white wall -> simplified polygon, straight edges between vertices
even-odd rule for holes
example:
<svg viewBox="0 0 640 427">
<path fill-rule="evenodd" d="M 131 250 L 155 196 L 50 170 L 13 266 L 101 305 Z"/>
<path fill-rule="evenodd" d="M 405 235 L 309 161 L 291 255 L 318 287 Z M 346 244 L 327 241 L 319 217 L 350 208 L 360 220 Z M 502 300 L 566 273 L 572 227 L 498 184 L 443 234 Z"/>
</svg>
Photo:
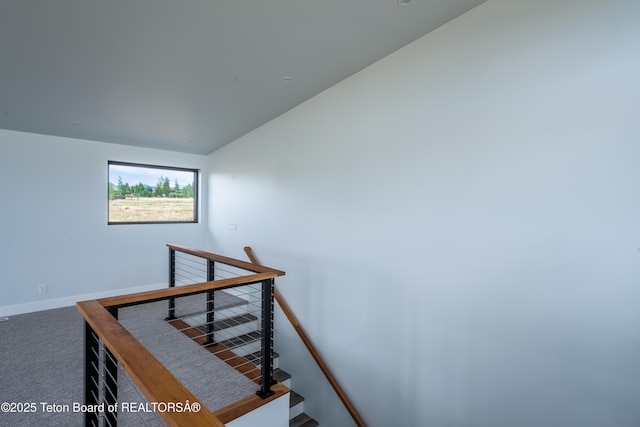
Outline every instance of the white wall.
<svg viewBox="0 0 640 427">
<path fill-rule="evenodd" d="M 640 114 L 640 2 L 617 0 L 491 0 L 210 156 L 210 248 L 241 258 L 243 245 L 251 245 L 262 262 L 288 272 L 277 284 L 371 426 L 634 426 L 640 424 L 640 309 L 640 190 Z M 345 425 L 343 420 L 331 419 L 333 410 L 308 384 L 301 391 L 308 399 L 304 406 L 325 425 Z M 287 337 L 277 337 L 282 366 L 296 365 L 297 356 L 286 352 Z"/>
<path fill-rule="evenodd" d="M 5 193 L 0 210 L 0 314 L 7 315 L 72 304 L 88 295 L 120 294 L 123 289 L 166 285 L 168 272 L 168 251 L 165 243 L 176 243 L 202 248 L 205 242 L 207 157 L 89 141 L 0 130 L 0 179 Z M 202 219 L 199 224 L 107 225 L 107 160 L 196 168 L 201 169 L 204 178 Z M 40 296 L 37 289 L 39 284 L 47 284 L 49 293 Z"/>
</svg>

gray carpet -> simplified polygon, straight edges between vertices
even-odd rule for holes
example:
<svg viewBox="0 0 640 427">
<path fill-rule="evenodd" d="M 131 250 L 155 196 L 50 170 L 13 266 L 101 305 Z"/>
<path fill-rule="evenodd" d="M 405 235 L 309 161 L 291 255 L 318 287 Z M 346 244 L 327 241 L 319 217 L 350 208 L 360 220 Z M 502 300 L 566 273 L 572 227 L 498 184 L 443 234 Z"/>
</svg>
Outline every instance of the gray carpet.
<svg viewBox="0 0 640 427">
<path fill-rule="evenodd" d="M 8 321 L 0 322 L 0 402 L 36 403 L 36 413 L 14 413 L 0 412 L 0 426 L 83 426 L 83 414 L 71 412 L 45 413 L 40 402 L 64 405 L 71 405 L 75 402 L 83 403 L 83 321 L 74 306 L 11 317 Z M 255 384 L 163 321 L 166 311 L 166 302 L 159 302 L 120 310 L 120 320 L 165 366 L 211 410 L 216 410 L 254 393 L 257 388 Z M 126 375 L 121 373 L 119 377 L 118 401 L 145 402 Z M 154 414 L 141 419 L 128 414 L 121 414 L 121 425 L 163 425 Z"/>
<path fill-rule="evenodd" d="M 0 426 L 81 426 L 84 420 L 81 413 L 43 413 L 40 403 L 70 404 L 72 402 L 83 402 L 83 325 L 81 316 L 74 307 L 64 308 L 14 316 L 7 321 L 0 322 L 0 402 L 36 403 L 38 410 L 34 413 L 12 413 L 0 412 Z"/>
</svg>

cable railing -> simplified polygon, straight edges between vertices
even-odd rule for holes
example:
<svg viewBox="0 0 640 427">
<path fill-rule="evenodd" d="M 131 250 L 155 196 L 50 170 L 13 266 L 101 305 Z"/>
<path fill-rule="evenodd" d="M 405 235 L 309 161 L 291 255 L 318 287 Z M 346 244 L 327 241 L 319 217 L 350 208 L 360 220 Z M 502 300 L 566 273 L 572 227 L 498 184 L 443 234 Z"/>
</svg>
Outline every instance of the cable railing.
<svg viewBox="0 0 640 427">
<path fill-rule="evenodd" d="M 119 423 L 123 425 L 150 426 L 167 426 L 158 413 L 169 408 L 159 407 L 149 402 L 136 386 L 112 354 L 95 334 L 91 332 L 93 341 L 99 344 L 88 349 L 91 353 L 90 361 L 87 367 L 91 381 L 91 387 L 87 390 L 90 394 L 93 402 L 105 402 L 96 406 L 95 410 L 91 410 L 90 420 L 84 425 L 95 426 L 115 426 Z M 88 406 L 73 409 L 77 410 L 89 409 Z"/>
<path fill-rule="evenodd" d="M 222 290 L 213 289 L 206 292 L 206 300 L 199 302 L 170 299 L 167 320 L 177 328 L 199 343 L 228 364 L 261 386 L 258 394 L 265 398 L 272 394 L 270 387 L 273 382 L 273 279 L 236 286 L 229 286 Z M 237 280 L 247 275 L 268 274 L 284 275 L 284 272 L 248 263 L 203 251 L 175 245 L 167 245 L 169 249 L 169 287 L 182 286 L 202 281 Z"/>
<path fill-rule="evenodd" d="M 239 415 L 285 394 L 289 390 L 273 381 L 273 329 L 274 279 L 285 272 L 218 255 L 169 244 L 169 288 L 77 303 L 85 323 L 85 425 L 100 427 L 121 424 L 187 426 L 222 426 Z M 210 395 L 229 395 L 212 403 Z M 225 381 L 219 381 L 219 373 L 230 371 Z M 214 385 L 222 382 L 225 388 L 216 393 Z M 139 402 L 139 408 L 129 406 L 132 402 Z M 229 393 L 229 388 L 240 391 Z"/>
</svg>

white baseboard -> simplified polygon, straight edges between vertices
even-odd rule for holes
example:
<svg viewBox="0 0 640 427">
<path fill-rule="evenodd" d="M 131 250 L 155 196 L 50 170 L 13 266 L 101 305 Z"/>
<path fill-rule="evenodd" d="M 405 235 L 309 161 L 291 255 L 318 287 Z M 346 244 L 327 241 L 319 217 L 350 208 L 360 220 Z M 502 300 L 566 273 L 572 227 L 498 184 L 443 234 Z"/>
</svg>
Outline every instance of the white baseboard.
<svg viewBox="0 0 640 427">
<path fill-rule="evenodd" d="M 40 301 L 4 306 L 0 306 L 0 317 L 14 316 L 19 314 L 23 314 L 51 309 L 73 306 L 77 302 L 133 293 L 166 288 L 168 283 L 161 283 L 159 284 L 149 285 L 131 288 L 120 289 L 66 297 L 51 299 Z"/>
</svg>

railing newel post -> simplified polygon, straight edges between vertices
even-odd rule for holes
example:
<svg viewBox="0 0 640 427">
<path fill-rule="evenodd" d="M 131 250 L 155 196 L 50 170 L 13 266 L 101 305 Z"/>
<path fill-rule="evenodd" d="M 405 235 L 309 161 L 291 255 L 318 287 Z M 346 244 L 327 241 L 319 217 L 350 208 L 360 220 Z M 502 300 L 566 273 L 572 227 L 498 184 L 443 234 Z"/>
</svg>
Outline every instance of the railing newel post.
<svg viewBox="0 0 640 427">
<path fill-rule="evenodd" d="M 176 281 L 176 260 L 175 249 L 169 247 L 169 280 L 168 287 L 175 287 Z M 175 298 L 170 298 L 168 301 L 168 317 L 164 320 L 171 320 L 175 319 Z"/>
<path fill-rule="evenodd" d="M 214 336 L 215 332 L 214 323 L 215 317 L 214 313 L 215 307 L 215 290 L 211 290 L 206 292 L 207 298 L 207 310 L 206 321 L 207 329 L 206 336 L 205 345 L 211 345 L 215 344 L 215 340 Z M 207 281 L 215 281 L 215 263 L 212 259 L 207 259 Z"/>
<path fill-rule="evenodd" d="M 264 399 L 275 394 L 271 387 L 275 382 L 273 379 L 273 324 L 274 316 L 273 312 L 274 306 L 274 279 L 273 278 L 262 281 L 262 308 L 261 323 L 262 327 L 261 334 L 261 373 L 262 377 L 261 382 L 261 387 L 257 394 Z"/>
<path fill-rule="evenodd" d="M 104 376 L 104 387 L 109 391 L 104 393 L 105 406 L 105 417 L 109 426 L 113 427 L 117 426 L 117 411 L 108 411 L 107 408 L 115 408 L 116 406 L 118 394 L 118 366 L 116 358 L 105 345 L 104 360 L 104 368 L 106 373 Z M 118 306 L 112 306 L 107 308 L 107 311 L 118 321 Z"/>
<path fill-rule="evenodd" d="M 99 374 L 96 370 L 100 367 L 99 356 L 99 341 L 89 323 L 85 319 L 84 324 L 85 333 L 84 334 L 84 386 L 84 401 L 85 405 L 97 405 L 99 398 L 99 391 L 98 384 L 100 383 Z M 84 415 L 85 422 L 85 426 L 98 425 L 98 413 L 86 411 Z"/>
</svg>

